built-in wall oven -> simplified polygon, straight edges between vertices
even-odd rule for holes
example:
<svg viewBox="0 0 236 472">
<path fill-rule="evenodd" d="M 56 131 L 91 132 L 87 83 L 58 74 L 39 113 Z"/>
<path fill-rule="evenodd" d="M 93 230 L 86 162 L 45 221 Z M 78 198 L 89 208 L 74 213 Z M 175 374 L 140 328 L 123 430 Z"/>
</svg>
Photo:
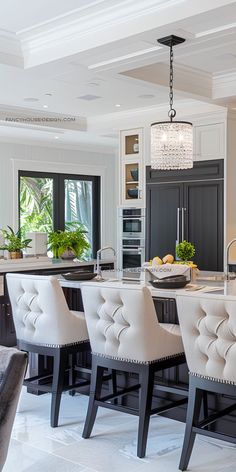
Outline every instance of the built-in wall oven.
<svg viewBox="0 0 236 472">
<path fill-rule="evenodd" d="M 145 260 L 145 208 L 124 208 L 120 210 L 120 214 L 119 222 L 121 230 L 120 239 L 121 243 L 120 248 L 120 257 L 121 269 L 125 270 L 130 269 L 140 268 Z"/>
<path fill-rule="evenodd" d="M 130 269 L 134 268 L 141 267 L 143 263 L 145 260 L 145 249 L 144 245 L 142 246 L 143 243 L 139 240 L 138 240 L 126 239 L 128 240 L 123 240 L 123 243 L 121 251 L 122 253 L 122 268 L 125 269 Z"/>
</svg>

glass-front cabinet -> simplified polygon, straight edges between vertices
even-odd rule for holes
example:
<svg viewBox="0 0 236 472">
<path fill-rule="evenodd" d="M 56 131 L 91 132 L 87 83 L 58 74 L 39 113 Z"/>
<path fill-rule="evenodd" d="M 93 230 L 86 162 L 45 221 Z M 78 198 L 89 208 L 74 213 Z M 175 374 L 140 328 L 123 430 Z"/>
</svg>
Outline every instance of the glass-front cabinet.
<svg viewBox="0 0 236 472">
<path fill-rule="evenodd" d="M 120 149 L 120 168 L 121 170 L 120 175 L 121 179 L 120 186 L 120 204 L 123 206 L 141 206 L 144 204 L 143 199 L 143 131 L 142 127 L 137 129 L 127 130 L 121 130 L 120 141 L 121 142 Z"/>
</svg>

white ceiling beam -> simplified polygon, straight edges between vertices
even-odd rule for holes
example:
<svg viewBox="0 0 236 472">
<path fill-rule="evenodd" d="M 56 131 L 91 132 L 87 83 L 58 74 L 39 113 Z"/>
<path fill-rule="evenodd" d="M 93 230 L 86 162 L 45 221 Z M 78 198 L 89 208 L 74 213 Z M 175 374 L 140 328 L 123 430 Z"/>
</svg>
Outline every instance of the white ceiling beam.
<svg viewBox="0 0 236 472">
<path fill-rule="evenodd" d="M 20 39 L 25 61 L 25 67 L 32 67 L 44 63 L 98 47 L 116 41 L 136 35 L 149 30 L 156 29 L 165 25 L 170 25 L 185 18 L 191 17 L 235 2 L 231 0 L 144 0 L 135 0 L 121 1 L 119 4 L 115 5 L 104 0 L 94 9 L 89 7 L 82 10 L 74 11 L 41 25 L 27 29 L 18 33 L 18 38 Z"/>
</svg>

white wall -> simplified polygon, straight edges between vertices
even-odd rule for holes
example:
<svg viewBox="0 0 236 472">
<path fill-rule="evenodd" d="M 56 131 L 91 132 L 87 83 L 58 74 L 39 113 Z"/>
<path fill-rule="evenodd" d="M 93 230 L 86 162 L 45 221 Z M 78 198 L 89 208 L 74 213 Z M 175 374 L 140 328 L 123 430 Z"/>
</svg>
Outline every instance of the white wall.
<svg viewBox="0 0 236 472">
<path fill-rule="evenodd" d="M 101 175 L 102 205 L 102 245 L 113 245 L 115 248 L 116 240 L 116 210 L 117 192 L 116 165 L 114 155 L 75 149 L 58 148 L 18 143 L 6 143 L 0 142 L 0 228 L 10 225 L 17 227 L 17 174 L 19 167 L 23 170 L 47 171 L 54 172 L 85 174 L 90 172 L 90 175 Z"/>
</svg>

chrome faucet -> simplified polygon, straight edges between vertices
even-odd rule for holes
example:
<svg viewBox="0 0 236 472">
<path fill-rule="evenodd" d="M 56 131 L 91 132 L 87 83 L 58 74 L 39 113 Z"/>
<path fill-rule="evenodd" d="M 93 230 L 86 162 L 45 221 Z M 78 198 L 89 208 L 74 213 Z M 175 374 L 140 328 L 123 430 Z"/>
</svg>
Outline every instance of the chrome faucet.
<svg viewBox="0 0 236 472">
<path fill-rule="evenodd" d="M 229 272 L 229 250 L 232 244 L 236 242 L 236 238 L 233 238 L 227 245 L 225 251 L 225 270 L 224 272 L 226 280 L 228 280 L 230 279 Z"/>
<path fill-rule="evenodd" d="M 100 258 L 100 254 L 101 255 L 103 251 L 108 250 L 114 251 L 113 252 L 115 257 L 116 253 L 116 252 L 114 248 L 110 246 L 105 246 L 97 251 L 97 273 L 96 280 L 103 280 L 101 273 L 101 267 L 99 262 Z"/>
</svg>

